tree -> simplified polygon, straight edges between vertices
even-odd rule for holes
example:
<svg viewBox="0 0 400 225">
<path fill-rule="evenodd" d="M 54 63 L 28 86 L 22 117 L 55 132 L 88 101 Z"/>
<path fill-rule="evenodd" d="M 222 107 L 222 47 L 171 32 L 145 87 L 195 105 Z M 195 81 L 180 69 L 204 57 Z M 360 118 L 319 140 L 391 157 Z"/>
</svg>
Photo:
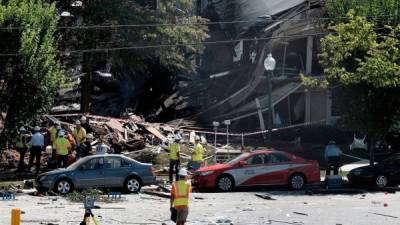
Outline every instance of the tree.
<svg viewBox="0 0 400 225">
<path fill-rule="evenodd" d="M 82 72 L 87 75 L 92 71 L 103 70 L 108 70 L 125 86 L 131 78 L 136 79 L 135 86 L 120 89 L 135 92 L 135 96 L 131 97 L 134 101 L 118 104 L 122 107 L 128 107 L 139 100 L 139 96 L 143 91 L 146 84 L 155 80 L 162 80 L 168 77 L 174 77 L 180 73 L 190 73 L 196 69 L 194 60 L 203 50 L 203 46 L 197 43 L 204 41 L 208 36 L 208 27 L 202 23 L 207 21 L 206 19 L 193 15 L 194 7 L 192 0 L 159 0 L 158 8 L 154 9 L 144 4 L 139 4 L 138 1 L 130 0 L 113 1 L 107 0 L 98 0 L 94 1 L 85 1 L 82 7 L 71 7 L 72 1 L 58 1 L 58 7 L 62 10 L 71 11 L 76 21 L 65 21 L 75 27 L 77 22 L 82 26 L 105 25 L 110 27 L 90 29 L 67 29 L 62 31 L 63 43 L 62 49 L 98 49 L 123 48 L 118 50 L 91 52 L 85 52 L 80 55 L 76 53 L 73 57 L 81 57 Z M 83 88 L 88 91 L 90 87 L 90 76 L 84 76 Z M 113 28 L 113 25 L 126 25 L 133 24 L 138 26 L 130 26 Z M 88 105 L 88 97 L 83 96 L 84 105 Z M 140 48 L 140 46 L 159 46 L 160 44 L 165 47 L 154 47 Z M 119 93 L 119 96 L 125 96 L 127 93 Z M 126 47 L 137 47 L 139 48 L 122 49 Z M 165 94 L 166 90 L 158 92 Z M 180 46 L 169 46 L 178 44 Z"/>
<path fill-rule="evenodd" d="M 0 57 L 0 111 L 6 114 L 6 118 L 1 118 L 5 123 L 5 127 L 2 132 L 3 142 L 6 135 L 14 132 L 18 122 L 30 123 L 38 114 L 45 113 L 53 103 L 53 98 L 57 89 L 62 82 L 64 75 L 57 56 L 57 42 L 55 34 L 58 19 L 55 4 L 49 4 L 42 0 L 11 0 L 7 1 L 0 1 L 0 24 L 3 28 L 8 26 L 17 27 L 21 29 L 4 29 L 0 30 L 1 41 L 0 44 L 0 52 L 3 54 L 13 53 L 8 57 L 4 56 Z"/>
<path fill-rule="evenodd" d="M 338 101 L 339 110 L 343 117 L 345 124 L 352 129 L 368 133 L 370 141 L 368 145 L 372 148 L 375 140 L 388 131 L 394 120 L 400 113 L 400 100 L 398 97 L 400 93 L 400 26 L 395 27 L 387 26 L 382 27 L 373 22 L 369 22 L 365 17 L 355 16 L 351 13 L 347 14 L 350 19 L 346 22 L 342 22 L 334 25 L 329 28 L 332 33 L 321 39 L 321 45 L 320 62 L 324 70 L 328 83 L 341 85 L 339 92 Z M 373 155 L 371 150 L 371 164 L 373 162 Z"/>
</svg>

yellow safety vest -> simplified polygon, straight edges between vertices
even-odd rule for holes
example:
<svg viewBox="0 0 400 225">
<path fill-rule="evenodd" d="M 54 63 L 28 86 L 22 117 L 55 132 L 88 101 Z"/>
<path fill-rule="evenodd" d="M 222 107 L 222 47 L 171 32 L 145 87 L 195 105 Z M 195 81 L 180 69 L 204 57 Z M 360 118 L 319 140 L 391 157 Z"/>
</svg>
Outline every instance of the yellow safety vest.
<svg viewBox="0 0 400 225">
<path fill-rule="evenodd" d="M 25 134 L 18 134 L 17 138 L 16 139 L 16 147 L 19 148 L 23 148 L 27 147 L 27 140 L 26 140 L 27 138 Z"/>
<path fill-rule="evenodd" d="M 53 126 L 52 126 L 50 130 L 50 138 L 51 142 L 54 142 L 57 138 L 57 128 Z"/>
<path fill-rule="evenodd" d="M 191 186 L 190 183 L 189 183 L 184 180 L 180 180 L 178 181 L 173 183 L 172 188 L 172 194 L 174 197 L 173 203 L 173 207 L 187 207 L 189 203 L 189 194 L 191 190 Z"/>
<path fill-rule="evenodd" d="M 180 152 L 180 145 L 177 143 L 170 143 L 168 146 L 169 151 L 170 151 L 169 155 L 171 160 L 178 160 L 178 152 Z"/>
<path fill-rule="evenodd" d="M 194 149 L 194 153 L 192 157 L 192 160 L 195 161 L 202 161 L 203 159 L 203 153 L 204 149 L 202 145 L 200 143 L 196 144 L 196 145 Z"/>
<path fill-rule="evenodd" d="M 77 143 L 80 144 L 86 141 L 86 131 L 82 126 L 79 130 L 79 132 L 76 128 L 73 133 L 73 134 L 75 138 Z"/>
<path fill-rule="evenodd" d="M 59 155 L 68 155 L 68 148 L 69 144 L 68 140 L 63 137 L 61 138 L 57 138 L 54 144 L 54 147 Z"/>
</svg>

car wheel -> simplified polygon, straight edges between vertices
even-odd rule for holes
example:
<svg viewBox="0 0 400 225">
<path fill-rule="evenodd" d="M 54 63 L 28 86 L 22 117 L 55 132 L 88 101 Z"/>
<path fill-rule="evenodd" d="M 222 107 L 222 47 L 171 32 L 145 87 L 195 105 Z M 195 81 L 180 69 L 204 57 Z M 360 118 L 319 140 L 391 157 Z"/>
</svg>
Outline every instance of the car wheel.
<svg viewBox="0 0 400 225">
<path fill-rule="evenodd" d="M 294 174 L 294 176 L 293 174 L 289 180 L 289 183 L 290 187 L 294 189 L 295 190 L 301 190 L 304 186 L 306 182 L 305 179 L 304 175 L 300 174 Z"/>
<path fill-rule="evenodd" d="M 232 178 L 230 176 L 226 175 L 223 175 L 219 177 L 217 181 L 217 186 L 218 190 L 223 191 L 229 191 L 233 190 L 234 186 L 234 182 Z"/>
<path fill-rule="evenodd" d="M 73 188 L 73 185 L 71 181 L 67 179 L 59 179 L 55 184 L 55 191 L 59 193 L 64 195 L 69 193 L 72 192 Z"/>
<path fill-rule="evenodd" d="M 140 190 L 142 185 L 140 180 L 136 177 L 130 177 L 125 181 L 125 185 L 124 186 L 127 192 L 128 191 L 130 193 L 138 193 Z"/>
<path fill-rule="evenodd" d="M 388 184 L 388 180 L 386 176 L 384 175 L 378 175 L 375 180 L 375 183 L 377 187 L 382 188 L 386 187 Z"/>
</svg>

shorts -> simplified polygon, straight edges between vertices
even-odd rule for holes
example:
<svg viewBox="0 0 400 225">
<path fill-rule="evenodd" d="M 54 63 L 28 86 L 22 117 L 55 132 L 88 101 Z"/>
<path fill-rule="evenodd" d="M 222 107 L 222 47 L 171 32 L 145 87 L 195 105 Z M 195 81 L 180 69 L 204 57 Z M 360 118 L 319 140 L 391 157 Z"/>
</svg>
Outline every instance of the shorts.
<svg viewBox="0 0 400 225">
<path fill-rule="evenodd" d="M 187 207 L 185 208 L 177 208 L 177 221 L 184 222 L 186 222 L 188 215 L 189 211 Z"/>
</svg>

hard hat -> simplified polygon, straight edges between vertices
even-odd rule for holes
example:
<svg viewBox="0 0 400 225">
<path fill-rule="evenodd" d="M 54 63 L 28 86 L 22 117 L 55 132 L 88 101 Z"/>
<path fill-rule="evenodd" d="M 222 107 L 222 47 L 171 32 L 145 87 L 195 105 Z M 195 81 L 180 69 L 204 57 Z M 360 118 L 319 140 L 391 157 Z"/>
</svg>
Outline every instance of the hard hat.
<svg viewBox="0 0 400 225">
<path fill-rule="evenodd" d="M 86 121 L 88 119 L 84 116 L 82 116 L 80 120 L 82 121 Z"/>
<path fill-rule="evenodd" d="M 87 134 L 86 138 L 89 139 L 93 139 L 94 138 L 93 134 L 89 133 L 90 134 Z"/>
<path fill-rule="evenodd" d="M 26 131 L 25 127 L 21 126 L 19 130 L 21 132 L 26 132 Z"/>
<path fill-rule="evenodd" d="M 63 137 L 65 135 L 65 131 L 64 130 L 60 130 L 58 133 L 58 137 Z"/>
<path fill-rule="evenodd" d="M 195 138 L 196 141 L 200 141 L 200 136 L 196 135 Z"/>
<path fill-rule="evenodd" d="M 78 120 L 76 120 L 75 124 L 77 125 L 81 125 L 81 122 Z"/>
<path fill-rule="evenodd" d="M 45 150 L 47 154 L 52 154 L 52 148 L 53 150 L 52 146 L 48 145 L 49 146 L 46 146 Z"/>
<path fill-rule="evenodd" d="M 57 125 L 56 128 L 58 130 L 62 129 L 61 125 Z"/>
<path fill-rule="evenodd" d="M 178 173 L 178 175 L 184 177 L 188 176 L 188 172 L 185 168 L 181 168 Z"/>
<path fill-rule="evenodd" d="M 168 135 L 167 138 L 169 142 L 174 142 L 175 138 L 173 135 Z"/>
<path fill-rule="evenodd" d="M 34 129 L 34 131 L 40 131 L 40 127 L 39 126 L 35 126 Z"/>
</svg>

